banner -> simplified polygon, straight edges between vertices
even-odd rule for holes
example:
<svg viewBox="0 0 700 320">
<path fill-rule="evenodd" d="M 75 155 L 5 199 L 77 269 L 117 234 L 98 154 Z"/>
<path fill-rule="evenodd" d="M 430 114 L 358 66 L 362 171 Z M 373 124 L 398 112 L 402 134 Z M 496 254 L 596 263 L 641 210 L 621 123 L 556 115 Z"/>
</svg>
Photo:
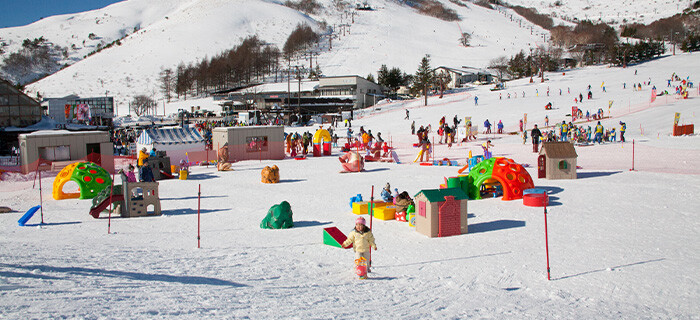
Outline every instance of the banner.
<svg viewBox="0 0 700 320">
<path fill-rule="evenodd" d="M 678 112 L 676 112 L 674 118 L 674 126 L 677 126 L 679 122 L 680 118 L 680 113 Z"/>
<path fill-rule="evenodd" d="M 457 128 L 457 134 L 456 141 L 462 141 L 462 140 L 467 138 L 467 128 L 465 127 L 461 127 L 461 126 Z"/>
<path fill-rule="evenodd" d="M 572 111 L 571 115 L 572 119 L 572 122 L 576 121 L 578 114 L 578 107 L 576 106 L 572 106 Z"/>
<path fill-rule="evenodd" d="M 90 115 L 89 106 L 86 104 L 78 104 L 76 108 L 77 110 L 77 115 L 76 117 L 78 121 L 87 121 L 90 119 Z"/>
<path fill-rule="evenodd" d="M 526 131 L 527 129 L 527 113 L 524 113 L 523 122 L 523 131 Z"/>
<path fill-rule="evenodd" d="M 652 88 L 651 93 L 651 102 L 654 102 L 656 100 L 657 94 L 656 88 L 654 88 L 656 87 Z"/>
<path fill-rule="evenodd" d="M 71 118 L 71 112 L 72 106 L 69 104 L 65 104 L 64 108 L 65 118 L 67 120 Z"/>
</svg>

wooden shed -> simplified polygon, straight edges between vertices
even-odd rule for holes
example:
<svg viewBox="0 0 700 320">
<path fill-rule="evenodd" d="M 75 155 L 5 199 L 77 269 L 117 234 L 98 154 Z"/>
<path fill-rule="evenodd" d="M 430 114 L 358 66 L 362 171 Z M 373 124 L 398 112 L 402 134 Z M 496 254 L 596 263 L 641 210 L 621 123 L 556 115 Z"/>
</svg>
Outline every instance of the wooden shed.
<svg viewBox="0 0 700 320">
<path fill-rule="evenodd" d="M 468 196 L 459 188 L 448 188 L 446 189 L 430 189 L 422 190 L 414 196 L 416 206 L 415 221 L 416 231 L 430 237 L 444 237 L 468 233 L 467 212 L 467 204 Z"/>
<path fill-rule="evenodd" d="M 226 127 L 214 128 L 212 135 L 213 148 L 216 150 L 228 142 L 229 157 L 229 161 L 254 160 L 261 159 L 280 160 L 285 158 L 284 147 L 284 126 L 244 126 L 242 127 Z"/>
<path fill-rule="evenodd" d="M 544 143 L 539 153 L 538 162 L 538 178 L 555 179 L 577 179 L 577 156 L 573 143 L 569 142 L 544 142 Z"/>
</svg>

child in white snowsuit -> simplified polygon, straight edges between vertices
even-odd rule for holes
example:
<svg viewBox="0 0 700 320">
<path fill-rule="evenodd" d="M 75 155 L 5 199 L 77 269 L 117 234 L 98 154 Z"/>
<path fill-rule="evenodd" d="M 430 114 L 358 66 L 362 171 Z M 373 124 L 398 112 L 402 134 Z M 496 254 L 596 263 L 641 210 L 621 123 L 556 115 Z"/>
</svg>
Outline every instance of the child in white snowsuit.
<svg viewBox="0 0 700 320">
<path fill-rule="evenodd" d="M 355 227 L 348 236 L 347 240 L 343 242 L 342 246 L 345 248 L 352 244 L 355 252 L 355 259 L 358 259 L 362 257 L 367 261 L 368 265 L 367 272 L 370 272 L 370 268 L 371 264 L 369 251 L 371 246 L 376 252 L 377 248 L 372 231 L 365 225 L 366 221 L 363 217 L 359 217 L 356 221 Z"/>
</svg>

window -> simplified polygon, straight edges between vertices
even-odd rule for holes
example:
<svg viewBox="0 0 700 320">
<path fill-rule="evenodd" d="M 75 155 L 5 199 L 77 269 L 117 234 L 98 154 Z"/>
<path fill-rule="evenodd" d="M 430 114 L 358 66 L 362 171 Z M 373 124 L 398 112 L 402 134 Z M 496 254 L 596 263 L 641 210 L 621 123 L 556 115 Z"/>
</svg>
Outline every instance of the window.
<svg viewBox="0 0 700 320">
<path fill-rule="evenodd" d="M 268 149 L 268 136 L 255 136 L 251 137 L 247 137 L 246 140 L 246 152 L 256 152 L 267 151 Z"/>
<path fill-rule="evenodd" d="M 55 161 L 60 161 L 71 160 L 70 155 L 70 147 L 66 145 L 63 146 L 41 147 L 38 150 L 40 158 L 44 160 Z"/>
<path fill-rule="evenodd" d="M 568 163 L 564 160 L 563 160 L 559 162 L 559 169 L 564 170 L 568 169 Z"/>
</svg>

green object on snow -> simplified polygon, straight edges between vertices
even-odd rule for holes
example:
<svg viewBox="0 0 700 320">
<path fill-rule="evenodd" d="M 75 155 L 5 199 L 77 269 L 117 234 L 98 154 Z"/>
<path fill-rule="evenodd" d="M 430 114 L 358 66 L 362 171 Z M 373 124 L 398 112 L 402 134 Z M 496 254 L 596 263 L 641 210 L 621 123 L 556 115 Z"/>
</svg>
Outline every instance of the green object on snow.
<svg viewBox="0 0 700 320">
<path fill-rule="evenodd" d="M 290 205 L 286 200 L 277 205 L 273 205 L 269 210 L 267 214 L 260 224 L 260 227 L 264 229 L 285 229 L 294 227 L 292 216 L 293 214 Z"/>
<path fill-rule="evenodd" d="M 100 191 L 111 186 L 112 180 L 108 171 L 93 162 L 82 162 L 77 164 L 72 173 L 70 180 L 75 181 L 80 187 L 80 195 L 79 199 L 93 199 Z"/>
</svg>

